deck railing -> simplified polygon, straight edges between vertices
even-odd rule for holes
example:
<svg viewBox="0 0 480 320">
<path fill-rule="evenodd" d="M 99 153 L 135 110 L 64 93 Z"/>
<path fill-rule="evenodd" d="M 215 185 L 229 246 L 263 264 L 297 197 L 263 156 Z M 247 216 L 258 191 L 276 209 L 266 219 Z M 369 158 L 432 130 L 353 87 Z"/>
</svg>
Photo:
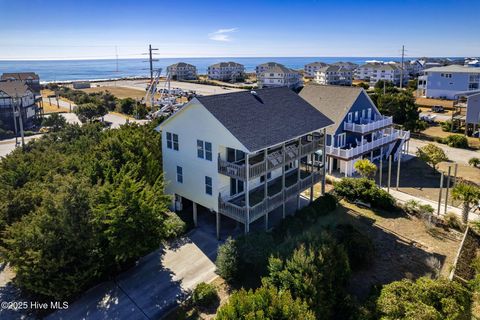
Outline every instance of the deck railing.
<svg viewBox="0 0 480 320">
<path fill-rule="evenodd" d="M 306 143 L 299 146 L 295 145 L 290 145 L 285 148 L 285 155 L 280 150 L 275 151 L 267 155 L 267 159 L 256 163 L 249 166 L 249 175 L 250 179 L 259 177 L 265 174 L 266 170 L 270 171 L 279 168 L 288 163 L 316 151 L 322 147 L 322 139 L 314 139 L 314 140 Z M 218 172 L 231 177 L 242 180 L 246 180 L 246 167 L 244 163 L 235 163 L 224 160 L 218 155 Z M 284 155 L 285 157 L 285 162 L 283 161 Z M 267 166 L 264 166 L 266 162 Z"/>
<path fill-rule="evenodd" d="M 249 208 L 249 221 L 252 222 L 263 216 L 267 213 L 281 206 L 285 202 L 297 196 L 299 193 L 317 183 L 321 180 L 321 172 L 314 172 L 307 177 L 299 181 L 288 187 L 286 187 L 281 191 L 274 195 L 266 197 L 260 202 Z M 231 202 L 224 195 L 222 199 L 222 193 L 220 193 L 218 198 L 219 204 L 219 212 L 233 219 L 242 223 L 246 223 L 247 205 L 238 205 Z"/>
<path fill-rule="evenodd" d="M 346 149 L 329 146 L 326 146 L 327 154 L 345 159 L 349 159 L 357 156 L 371 151 L 379 147 L 390 143 L 398 139 L 402 139 L 407 140 L 410 138 L 410 132 L 401 130 L 394 129 L 392 128 L 389 134 L 385 135 L 382 137 L 355 147 L 353 148 Z"/>
<path fill-rule="evenodd" d="M 363 124 L 350 123 L 344 122 L 344 130 L 349 131 L 351 131 L 360 133 L 364 133 L 369 132 L 393 125 L 393 117 L 389 116 L 390 117 L 383 117 L 382 119 L 376 120 L 373 121 L 369 123 Z"/>
</svg>

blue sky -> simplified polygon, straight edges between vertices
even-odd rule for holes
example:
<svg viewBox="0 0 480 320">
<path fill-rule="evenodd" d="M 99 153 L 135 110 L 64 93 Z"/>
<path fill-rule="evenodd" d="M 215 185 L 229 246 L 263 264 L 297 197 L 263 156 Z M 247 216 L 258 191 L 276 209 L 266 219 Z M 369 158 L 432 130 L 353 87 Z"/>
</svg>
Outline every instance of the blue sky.
<svg viewBox="0 0 480 320">
<path fill-rule="evenodd" d="M 225 0 L 221 1 L 147 0 L 127 0 L 105 1 L 95 0 L 0 0 L 0 59 L 36 59 L 115 58 L 116 48 L 120 58 L 139 58 L 149 43 L 159 49 L 160 57 L 277 56 L 399 56 L 402 43 L 406 46 L 408 56 L 480 56 L 480 38 L 477 33 L 480 16 L 480 1 L 476 0 L 372 1 L 271 0 L 243 1 Z"/>
</svg>

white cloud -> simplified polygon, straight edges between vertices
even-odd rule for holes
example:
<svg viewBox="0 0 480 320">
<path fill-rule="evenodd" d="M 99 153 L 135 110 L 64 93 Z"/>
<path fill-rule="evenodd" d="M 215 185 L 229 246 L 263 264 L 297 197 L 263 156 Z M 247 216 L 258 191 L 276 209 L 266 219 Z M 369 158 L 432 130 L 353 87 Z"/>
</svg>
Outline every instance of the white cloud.
<svg viewBox="0 0 480 320">
<path fill-rule="evenodd" d="M 208 34 L 209 38 L 210 39 L 216 41 L 222 41 L 227 42 L 232 40 L 230 37 L 230 33 L 235 32 L 239 29 L 237 28 L 229 28 L 227 29 L 220 29 L 214 32 Z"/>
</svg>

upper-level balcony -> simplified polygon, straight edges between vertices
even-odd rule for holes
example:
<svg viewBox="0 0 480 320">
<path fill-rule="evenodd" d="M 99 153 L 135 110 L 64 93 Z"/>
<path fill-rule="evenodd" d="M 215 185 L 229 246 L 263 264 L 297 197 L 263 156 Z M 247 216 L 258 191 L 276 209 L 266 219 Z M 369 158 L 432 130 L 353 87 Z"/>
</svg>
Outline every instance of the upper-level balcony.
<svg viewBox="0 0 480 320">
<path fill-rule="evenodd" d="M 393 142 L 398 139 L 408 140 L 410 137 L 410 131 L 398 130 L 393 128 L 389 128 L 384 131 L 384 134 L 380 134 L 371 141 L 365 140 L 364 139 L 363 143 L 359 143 L 354 146 L 350 146 L 347 148 L 342 148 L 330 146 L 326 146 L 327 154 L 328 155 L 344 159 L 351 159 L 370 152 L 378 148 L 389 144 Z"/>
<path fill-rule="evenodd" d="M 267 213 L 279 207 L 285 202 L 294 198 L 301 192 L 321 181 L 321 171 L 309 171 L 301 170 L 298 176 L 298 168 L 285 174 L 285 183 L 283 186 L 282 177 L 275 178 L 267 183 L 267 192 L 265 195 L 265 185 L 263 184 L 250 191 L 248 204 L 247 205 L 245 193 L 235 196 L 222 196 L 223 191 L 219 193 L 219 212 L 241 223 L 252 222 L 263 216 Z"/>
<path fill-rule="evenodd" d="M 344 122 L 344 130 L 363 134 L 391 126 L 393 123 L 393 117 L 389 116 L 390 117 L 380 117 L 374 120 L 361 120 L 360 123 L 352 123 Z"/>
<path fill-rule="evenodd" d="M 292 141 L 285 144 L 284 150 L 282 145 L 268 150 L 265 158 L 265 153 L 258 153 L 249 157 L 248 175 L 249 179 L 256 178 L 266 174 L 265 173 L 281 167 L 286 164 L 312 153 L 322 148 L 323 144 L 323 137 L 319 136 L 312 136 L 312 139 L 304 139 Z M 223 160 L 219 153 L 218 160 L 218 172 L 236 179 L 245 180 L 247 179 L 247 171 L 246 160 L 244 159 L 235 162 L 231 162 L 224 159 Z"/>
</svg>

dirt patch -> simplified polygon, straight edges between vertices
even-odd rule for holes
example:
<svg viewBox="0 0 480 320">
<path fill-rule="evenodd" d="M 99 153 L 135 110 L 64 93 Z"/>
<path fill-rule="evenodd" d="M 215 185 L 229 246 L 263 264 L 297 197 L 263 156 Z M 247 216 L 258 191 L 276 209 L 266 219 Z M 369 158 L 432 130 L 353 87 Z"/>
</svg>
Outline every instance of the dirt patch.
<svg viewBox="0 0 480 320">
<path fill-rule="evenodd" d="M 438 126 L 432 126 L 421 132 L 423 134 L 429 137 L 434 138 L 440 137 L 441 138 L 445 138 L 449 136 L 457 134 L 461 134 L 462 133 L 458 133 L 446 132 L 442 130 L 441 126 L 437 125 Z M 467 136 L 468 143 L 471 148 L 480 149 L 480 138 L 470 137 Z"/>
<path fill-rule="evenodd" d="M 422 106 L 430 106 L 428 107 L 435 106 L 443 106 L 444 108 L 453 109 L 454 100 L 449 100 L 433 99 L 422 97 L 417 97 L 416 100 L 416 104 Z"/>
<path fill-rule="evenodd" d="M 146 92 L 145 91 L 124 87 L 106 86 L 103 86 L 99 87 L 95 87 L 83 89 L 80 90 L 87 93 L 92 93 L 103 92 L 107 91 L 116 97 L 121 99 L 126 98 L 141 99 L 145 97 Z"/>
<path fill-rule="evenodd" d="M 350 292 L 360 299 L 367 298 L 372 286 L 385 284 L 405 278 L 415 279 L 424 276 L 436 277 L 440 276 L 448 276 L 454 261 L 461 239 L 461 234 L 455 231 L 450 231 L 437 228 L 428 228 L 422 219 L 400 213 L 396 215 L 391 213 L 381 213 L 361 208 L 347 202 L 342 202 L 342 206 L 337 214 L 345 216 L 345 220 L 353 224 L 372 239 L 375 249 L 375 258 L 371 266 L 367 269 L 356 272 L 352 275 L 350 286 Z"/>
</svg>

